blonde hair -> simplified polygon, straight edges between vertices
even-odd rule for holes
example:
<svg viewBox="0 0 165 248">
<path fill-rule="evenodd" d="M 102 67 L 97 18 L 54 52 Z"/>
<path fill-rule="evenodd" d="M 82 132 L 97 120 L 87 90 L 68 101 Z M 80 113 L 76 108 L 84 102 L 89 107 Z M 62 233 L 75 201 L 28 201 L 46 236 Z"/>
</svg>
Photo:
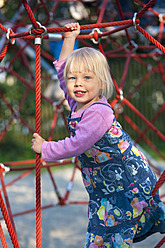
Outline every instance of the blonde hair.
<svg viewBox="0 0 165 248">
<path fill-rule="evenodd" d="M 113 82 L 110 73 L 110 69 L 107 61 L 105 57 L 102 53 L 95 49 L 87 47 L 82 47 L 84 48 L 77 49 L 75 50 L 68 56 L 64 70 L 64 76 L 66 84 L 67 82 L 67 75 L 71 72 L 76 72 L 91 71 L 95 74 L 97 78 L 100 83 L 100 90 L 101 95 L 103 95 L 108 99 L 112 96 L 113 90 Z M 103 86 L 102 88 L 101 86 L 102 84 Z"/>
</svg>

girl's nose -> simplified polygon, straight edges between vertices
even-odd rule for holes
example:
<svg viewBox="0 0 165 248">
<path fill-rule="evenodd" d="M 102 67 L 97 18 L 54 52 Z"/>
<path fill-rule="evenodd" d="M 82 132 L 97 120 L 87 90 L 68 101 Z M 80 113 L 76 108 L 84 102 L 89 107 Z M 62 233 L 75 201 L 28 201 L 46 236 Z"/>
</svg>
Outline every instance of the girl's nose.
<svg viewBox="0 0 165 248">
<path fill-rule="evenodd" d="M 76 79 L 78 80 L 75 80 L 75 86 L 77 87 L 82 85 L 82 83 L 80 79 Z"/>
</svg>

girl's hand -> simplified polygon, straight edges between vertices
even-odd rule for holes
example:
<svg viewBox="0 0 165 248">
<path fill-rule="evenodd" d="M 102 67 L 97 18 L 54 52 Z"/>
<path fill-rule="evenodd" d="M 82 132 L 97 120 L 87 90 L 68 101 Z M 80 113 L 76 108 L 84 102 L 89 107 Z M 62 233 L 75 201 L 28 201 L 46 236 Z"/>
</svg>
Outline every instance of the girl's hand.
<svg viewBox="0 0 165 248">
<path fill-rule="evenodd" d="M 65 39 L 66 38 L 72 38 L 77 39 L 75 38 L 79 35 L 80 31 L 80 26 L 78 22 L 76 23 L 69 23 L 64 26 L 70 30 L 66 32 L 64 34 Z"/>
<path fill-rule="evenodd" d="M 79 34 L 80 32 L 80 27 L 79 23 L 68 23 L 70 24 L 66 24 L 65 27 L 69 29 L 68 30 L 67 32 L 64 32 L 64 39 L 63 44 L 59 58 L 59 61 L 63 59 L 66 59 L 70 54 L 73 50 L 74 48 L 75 40 Z"/>
<path fill-rule="evenodd" d="M 35 133 L 33 135 L 32 143 L 32 147 L 31 148 L 34 152 L 39 153 L 41 153 L 41 148 L 44 141 L 45 141 L 39 134 Z"/>
</svg>

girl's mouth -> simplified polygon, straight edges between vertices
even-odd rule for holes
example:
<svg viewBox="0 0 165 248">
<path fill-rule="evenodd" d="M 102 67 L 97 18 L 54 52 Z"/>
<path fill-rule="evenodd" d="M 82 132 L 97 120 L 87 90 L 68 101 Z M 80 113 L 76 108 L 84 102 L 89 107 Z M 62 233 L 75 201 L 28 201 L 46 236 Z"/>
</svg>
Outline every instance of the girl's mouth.
<svg viewBox="0 0 165 248">
<path fill-rule="evenodd" d="M 80 97 L 84 96 L 86 92 L 87 91 L 76 91 L 74 92 L 75 96 Z"/>
</svg>

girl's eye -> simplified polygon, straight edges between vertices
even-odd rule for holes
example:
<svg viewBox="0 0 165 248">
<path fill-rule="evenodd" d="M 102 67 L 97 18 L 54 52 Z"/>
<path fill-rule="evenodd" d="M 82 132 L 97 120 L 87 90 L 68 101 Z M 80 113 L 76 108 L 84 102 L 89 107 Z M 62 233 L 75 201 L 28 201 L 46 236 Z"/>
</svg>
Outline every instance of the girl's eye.
<svg viewBox="0 0 165 248">
<path fill-rule="evenodd" d="M 89 79 L 90 77 L 89 76 L 85 76 L 85 79 Z"/>
<path fill-rule="evenodd" d="M 67 80 L 75 80 L 75 77 L 71 76 L 67 78 L 69 79 Z"/>
</svg>

